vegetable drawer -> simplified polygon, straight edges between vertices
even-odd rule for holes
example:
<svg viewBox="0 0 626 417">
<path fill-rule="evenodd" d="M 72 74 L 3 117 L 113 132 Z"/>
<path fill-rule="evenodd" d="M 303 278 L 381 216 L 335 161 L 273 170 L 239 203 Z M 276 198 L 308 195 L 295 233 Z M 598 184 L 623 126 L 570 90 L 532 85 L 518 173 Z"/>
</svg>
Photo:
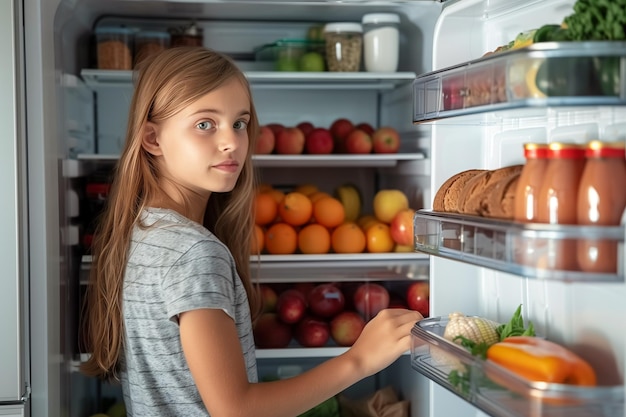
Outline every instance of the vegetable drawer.
<svg viewBox="0 0 626 417">
<path fill-rule="evenodd" d="M 548 383 L 532 382 L 524 379 L 493 363 L 474 357 L 464 348 L 442 338 L 448 318 L 434 317 L 417 322 L 412 330 L 411 364 L 414 369 L 440 385 L 473 404 L 490 415 L 508 417 L 593 417 L 624 417 L 624 388 L 620 386 L 604 386 L 592 388 Z"/>
</svg>

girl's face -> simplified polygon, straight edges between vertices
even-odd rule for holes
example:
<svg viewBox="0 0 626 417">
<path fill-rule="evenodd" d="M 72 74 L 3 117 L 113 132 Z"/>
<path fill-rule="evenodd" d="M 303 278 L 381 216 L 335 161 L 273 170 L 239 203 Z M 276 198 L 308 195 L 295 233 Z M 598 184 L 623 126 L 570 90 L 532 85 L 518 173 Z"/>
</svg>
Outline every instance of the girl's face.
<svg viewBox="0 0 626 417">
<path fill-rule="evenodd" d="M 212 192 L 227 192 L 233 189 L 244 164 L 249 146 L 247 127 L 250 120 L 250 101 L 246 90 L 239 80 L 233 78 L 222 86 L 208 93 L 172 117 L 157 125 L 153 125 L 155 146 L 149 151 L 159 157 L 159 167 L 165 177 L 182 187 L 206 198 Z"/>
</svg>

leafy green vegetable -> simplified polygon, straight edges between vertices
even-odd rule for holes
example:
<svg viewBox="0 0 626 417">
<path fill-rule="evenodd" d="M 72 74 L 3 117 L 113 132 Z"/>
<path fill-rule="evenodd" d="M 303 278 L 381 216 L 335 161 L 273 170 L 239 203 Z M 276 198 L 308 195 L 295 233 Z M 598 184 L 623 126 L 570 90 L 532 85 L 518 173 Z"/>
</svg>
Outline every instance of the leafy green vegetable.
<svg viewBox="0 0 626 417">
<path fill-rule="evenodd" d="M 339 402 L 336 397 L 332 397 L 321 403 L 315 407 L 299 415 L 298 417 L 340 417 Z"/>
<path fill-rule="evenodd" d="M 521 305 L 519 305 L 509 322 L 501 325 L 496 328 L 496 330 L 499 335 L 501 341 L 508 337 L 513 336 L 535 336 L 534 328 L 532 322 L 529 322 L 528 328 L 525 327 L 523 318 L 521 314 Z"/>
<path fill-rule="evenodd" d="M 577 0 L 574 6 L 574 14 L 567 16 L 564 20 L 567 30 L 569 39 L 577 41 L 588 40 L 626 40 L 626 0 Z"/>
</svg>

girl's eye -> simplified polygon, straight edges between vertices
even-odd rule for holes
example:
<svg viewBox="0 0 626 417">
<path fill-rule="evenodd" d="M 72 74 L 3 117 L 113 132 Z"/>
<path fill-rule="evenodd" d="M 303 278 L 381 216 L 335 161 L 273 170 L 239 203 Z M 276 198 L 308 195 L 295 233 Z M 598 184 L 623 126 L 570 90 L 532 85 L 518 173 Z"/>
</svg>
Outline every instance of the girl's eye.
<svg viewBox="0 0 626 417">
<path fill-rule="evenodd" d="M 204 121 L 197 124 L 197 128 L 201 129 L 202 130 L 207 130 L 212 128 L 213 127 L 213 123 L 209 121 Z"/>
<path fill-rule="evenodd" d="M 248 124 L 248 122 L 244 120 L 240 120 L 240 121 L 235 122 L 235 124 L 233 125 L 235 129 L 240 130 L 244 130 L 247 128 Z"/>
</svg>

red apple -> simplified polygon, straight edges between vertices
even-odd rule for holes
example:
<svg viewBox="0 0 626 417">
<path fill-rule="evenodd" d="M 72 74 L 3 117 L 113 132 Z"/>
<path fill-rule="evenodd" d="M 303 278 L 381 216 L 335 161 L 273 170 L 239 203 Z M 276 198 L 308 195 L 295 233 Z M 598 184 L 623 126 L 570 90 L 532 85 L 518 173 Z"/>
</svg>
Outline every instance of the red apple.
<svg viewBox="0 0 626 417">
<path fill-rule="evenodd" d="M 305 138 L 301 130 L 295 127 L 286 127 L 277 134 L 275 146 L 276 153 L 281 154 L 302 154 L 304 150 Z"/>
<path fill-rule="evenodd" d="M 331 320 L 330 325 L 331 338 L 340 346 L 351 346 L 357 340 L 365 326 L 365 320 L 357 313 L 353 311 L 345 311 L 340 313 Z"/>
<path fill-rule="evenodd" d="M 304 347 L 321 347 L 325 345 L 330 338 L 330 327 L 328 322 L 317 318 L 308 316 L 306 317 L 297 324 L 294 335 L 297 342 Z"/>
<path fill-rule="evenodd" d="M 257 347 L 270 349 L 275 348 L 283 348 L 289 345 L 292 337 L 292 330 L 291 326 L 281 321 L 276 313 L 263 313 L 256 322 L 253 329 L 254 340 Z"/>
<path fill-rule="evenodd" d="M 311 122 L 308 122 L 304 121 L 306 122 L 301 122 L 295 126 L 298 128 L 302 131 L 306 138 L 307 135 L 308 136 L 309 133 L 314 130 L 315 127 L 314 126 Z"/>
<path fill-rule="evenodd" d="M 400 245 L 414 247 L 414 217 L 415 211 L 409 208 L 401 210 L 392 218 L 390 225 L 390 232 L 392 238 L 397 245 Z"/>
<path fill-rule="evenodd" d="M 364 316 L 366 320 L 368 320 L 375 316 L 380 311 L 388 307 L 390 300 L 390 296 L 388 290 L 380 284 L 372 283 L 362 283 L 357 289 L 354 295 L 354 301 L 355 309 Z"/>
<path fill-rule="evenodd" d="M 345 152 L 345 148 L 344 143 L 345 139 L 350 132 L 354 129 L 354 125 L 350 120 L 343 118 L 339 118 L 334 121 L 329 128 L 334 141 L 334 148 L 335 152 L 341 153 Z"/>
<path fill-rule="evenodd" d="M 289 289 L 282 292 L 278 297 L 276 305 L 276 309 L 278 316 L 283 322 L 291 324 L 298 322 L 304 317 L 307 308 L 306 301 L 302 293 L 294 289 Z"/>
<path fill-rule="evenodd" d="M 368 134 L 361 130 L 356 129 L 349 133 L 345 140 L 344 144 L 346 152 L 352 154 L 370 154 L 373 148 L 373 143 L 371 138 Z"/>
<path fill-rule="evenodd" d="M 315 286 L 315 284 L 311 282 L 298 282 L 293 284 L 292 288 L 299 291 L 304 295 L 305 299 L 308 299 L 308 296 L 310 292 Z"/>
<path fill-rule="evenodd" d="M 374 132 L 372 136 L 372 140 L 373 148 L 374 153 L 397 153 L 400 147 L 400 137 L 398 132 L 394 128 L 390 127 L 381 127 Z"/>
<path fill-rule="evenodd" d="M 273 288 L 268 285 L 260 285 L 260 291 L 262 300 L 263 308 L 263 312 L 275 312 L 276 308 L 277 299 L 278 297 L 276 293 Z"/>
<path fill-rule="evenodd" d="M 324 128 L 315 128 L 305 137 L 305 148 L 307 153 L 312 154 L 331 154 L 333 150 L 334 146 L 334 142 L 331 134 L 329 130 Z"/>
<path fill-rule="evenodd" d="M 409 285 L 406 295 L 406 299 L 408 308 L 420 312 L 424 317 L 428 317 L 429 313 L 429 281 L 417 281 Z"/>
<path fill-rule="evenodd" d="M 371 136 L 375 131 L 375 129 L 368 123 L 363 122 L 358 124 L 354 127 L 357 129 L 359 129 L 367 133 L 367 134 Z"/>
<path fill-rule="evenodd" d="M 279 123 L 269 123 L 271 124 L 267 124 L 266 126 L 271 129 L 275 136 L 277 136 L 285 127 L 285 126 Z"/>
<path fill-rule="evenodd" d="M 270 154 L 273 152 L 275 144 L 275 136 L 273 132 L 269 127 L 265 126 L 260 126 L 260 133 L 257 139 L 254 154 Z"/>
<path fill-rule="evenodd" d="M 345 305 L 345 298 L 341 290 L 335 285 L 331 283 L 326 283 L 315 286 L 310 292 L 308 298 L 309 309 L 314 314 L 323 318 L 329 318 L 334 316 L 343 310 Z"/>
</svg>

